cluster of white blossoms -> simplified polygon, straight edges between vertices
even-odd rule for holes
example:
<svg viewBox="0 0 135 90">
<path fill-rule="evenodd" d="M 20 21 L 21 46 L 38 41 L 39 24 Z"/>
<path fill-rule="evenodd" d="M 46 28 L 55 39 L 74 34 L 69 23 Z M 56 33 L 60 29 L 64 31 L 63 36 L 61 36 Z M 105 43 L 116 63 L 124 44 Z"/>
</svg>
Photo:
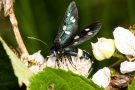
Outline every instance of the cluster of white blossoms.
<svg viewBox="0 0 135 90">
<path fill-rule="evenodd" d="M 81 75 L 85 77 L 88 77 L 90 72 L 91 67 L 93 62 L 90 61 L 92 60 L 81 59 L 77 57 L 72 56 L 70 61 L 69 59 L 68 61 L 68 58 L 64 57 L 62 57 L 62 61 L 56 59 L 58 58 L 52 55 L 50 55 L 48 59 L 46 64 L 47 64 L 48 67 L 57 68 L 58 68 L 68 71 L 69 70 L 76 74 Z"/>
<path fill-rule="evenodd" d="M 120 65 L 120 70 L 122 74 L 128 73 L 134 71 L 135 71 L 135 35 L 129 30 L 122 27 L 117 27 L 113 32 L 114 39 L 99 38 L 98 40 L 99 41 L 95 43 L 91 43 L 93 51 L 93 54 L 97 60 L 101 61 L 107 59 L 108 59 L 114 55 L 116 49 L 122 54 L 124 54 L 127 58 L 127 60 L 123 60 L 122 64 L 121 62 Z M 105 67 L 105 68 L 99 70 L 94 74 L 92 79 L 95 83 L 99 85 L 99 86 L 106 87 L 109 85 L 110 81 L 110 77 L 111 77 L 109 68 Z"/>
<path fill-rule="evenodd" d="M 76 74 L 83 75 L 81 76 L 87 77 L 88 77 L 88 76 L 90 72 L 91 67 L 93 62 L 89 59 L 90 60 L 83 59 L 77 58 L 79 57 L 73 57 L 72 55 L 71 60 L 67 60 L 69 59 L 65 57 L 60 58 L 63 60 L 57 60 L 57 57 L 51 54 L 52 55 L 48 56 L 48 59 L 46 59 L 42 56 L 40 52 L 41 52 L 40 49 L 39 51 L 31 55 L 23 55 L 21 56 L 21 60 L 33 73 L 37 73 L 41 71 L 47 67 L 58 68 L 68 71 L 69 70 Z"/>
<path fill-rule="evenodd" d="M 120 68 L 121 73 L 126 74 L 124 73 L 128 73 L 134 71 L 135 71 L 135 60 L 134 62 L 135 58 L 135 37 L 133 33 L 127 29 L 121 27 L 117 27 L 119 28 L 116 28 L 114 32 L 113 32 L 115 43 L 116 46 L 119 51 L 120 52 L 130 58 L 126 58 L 128 59 L 126 60 L 125 61 L 121 63 Z"/>
</svg>

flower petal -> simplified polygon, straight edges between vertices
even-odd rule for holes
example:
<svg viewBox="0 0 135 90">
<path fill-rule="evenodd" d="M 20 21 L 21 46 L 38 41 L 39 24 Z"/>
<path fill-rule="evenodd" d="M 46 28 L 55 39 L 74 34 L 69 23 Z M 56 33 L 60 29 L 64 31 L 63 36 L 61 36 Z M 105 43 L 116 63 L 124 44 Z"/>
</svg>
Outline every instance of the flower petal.
<svg viewBox="0 0 135 90">
<path fill-rule="evenodd" d="M 116 47 L 119 51 L 120 52 L 126 55 L 131 55 L 135 56 L 135 37 L 132 32 L 131 32 L 127 29 L 121 27 L 117 27 L 114 31 L 113 34 L 115 41 L 115 42 Z"/>
<path fill-rule="evenodd" d="M 58 68 L 68 71 L 68 70 L 72 71 L 72 72 L 83 76 L 88 77 L 88 76 L 90 72 L 91 67 L 93 63 L 89 58 L 89 60 L 83 59 L 81 59 L 77 57 L 72 56 L 70 61 L 67 57 L 62 57 L 61 59 L 63 60 L 57 60 L 57 57 L 56 57 L 52 55 L 54 54 L 50 55 L 47 61 L 47 66 L 50 67 L 54 68 Z"/>
<path fill-rule="evenodd" d="M 98 49 L 98 45 L 93 43 L 91 43 L 93 51 L 93 54 L 96 59 L 100 61 L 104 60 L 105 58 L 102 54 Z"/>
<path fill-rule="evenodd" d="M 99 38 L 98 37 L 98 42 L 94 43 L 91 43 L 93 51 L 93 53 L 96 59 L 100 61 L 106 59 L 110 58 L 114 53 L 115 51 L 115 47 L 114 40 L 113 39 Z"/>
<path fill-rule="evenodd" d="M 39 64 L 43 64 L 45 60 L 43 56 L 42 56 L 40 52 L 41 52 L 40 49 L 39 51 L 31 55 L 29 55 L 28 59 L 30 60 L 34 60 L 35 61 Z"/>
<path fill-rule="evenodd" d="M 135 62 L 131 62 L 125 61 L 121 63 L 120 68 L 121 73 L 126 74 L 124 73 L 128 73 L 134 71 L 135 71 Z"/>
<path fill-rule="evenodd" d="M 108 67 L 104 67 L 104 68 L 99 70 L 93 75 L 92 79 L 94 82 L 95 83 L 100 86 L 105 87 L 107 87 L 109 85 L 111 77 L 110 79 L 110 71 Z"/>
</svg>

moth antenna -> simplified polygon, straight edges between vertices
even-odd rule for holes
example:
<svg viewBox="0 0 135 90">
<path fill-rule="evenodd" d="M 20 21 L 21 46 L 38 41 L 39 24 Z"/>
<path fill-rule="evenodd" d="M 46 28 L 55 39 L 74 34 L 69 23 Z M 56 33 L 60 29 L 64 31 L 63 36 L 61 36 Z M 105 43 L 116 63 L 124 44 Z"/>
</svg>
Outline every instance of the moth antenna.
<svg viewBox="0 0 135 90">
<path fill-rule="evenodd" d="M 49 46 L 47 45 L 48 44 L 43 41 L 37 38 L 33 37 L 27 37 L 27 38 L 39 41 L 40 42 L 47 46 L 49 49 Z"/>
</svg>

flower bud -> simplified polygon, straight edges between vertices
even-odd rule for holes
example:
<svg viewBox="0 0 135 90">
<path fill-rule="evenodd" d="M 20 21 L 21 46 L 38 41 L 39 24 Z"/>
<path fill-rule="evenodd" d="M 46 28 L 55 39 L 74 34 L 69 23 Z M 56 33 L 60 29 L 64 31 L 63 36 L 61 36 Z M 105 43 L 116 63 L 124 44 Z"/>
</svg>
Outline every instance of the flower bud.
<svg viewBox="0 0 135 90">
<path fill-rule="evenodd" d="M 115 51 L 115 47 L 114 40 L 112 39 L 100 38 L 99 37 L 98 42 L 94 43 L 91 43 L 93 51 L 93 53 L 96 59 L 100 61 L 105 59 L 109 59 L 114 53 Z"/>
</svg>

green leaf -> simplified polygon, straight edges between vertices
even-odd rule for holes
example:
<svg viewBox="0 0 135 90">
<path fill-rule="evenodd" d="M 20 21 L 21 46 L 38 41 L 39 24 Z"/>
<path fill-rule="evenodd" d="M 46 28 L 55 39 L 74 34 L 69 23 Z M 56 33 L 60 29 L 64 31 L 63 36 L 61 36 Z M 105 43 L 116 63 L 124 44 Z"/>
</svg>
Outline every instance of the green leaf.
<svg viewBox="0 0 135 90">
<path fill-rule="evenodd" d="M 7 55 L 2 45 L 2 43 L 0 43 L 0 90 L 19 90 L 19 87 L 17 78 L 14 74 L 12 66 L 10 60 Z"/>
<path fill-rule="evenodd" d="M 20 60 L 14 53 L 7 45 L 1 37 L 0 38 L 0 42 L 2 43 L 3 47 L 5 50 L 11 61 L 12 66 L 14 70 L 15 75 L 27 85 L 29 85 L 30 81 L 29 83 L 30 78 L 34 75 L 33 74 Z"/>
<path fill-rule="evenodd" d="M 135 77 L 132 81 L 132 83 L 128 85 L 128 90 L 135 90 Z"/>
<path fill-rule="evenodd" d="M 81 76 L 74 74 L 73 73 L 69 71 L 65 71 L 60 69 L 56 69 L 47 67 L 44 71 L 41 72 L 36 75 L 31 79 L 31 83 L 29 87 L 29 90 L 102 90 L 104 89 L 97 86 L 97 85 L 93 83 L 90 79 L 87 79 Z"/>
</svg>

